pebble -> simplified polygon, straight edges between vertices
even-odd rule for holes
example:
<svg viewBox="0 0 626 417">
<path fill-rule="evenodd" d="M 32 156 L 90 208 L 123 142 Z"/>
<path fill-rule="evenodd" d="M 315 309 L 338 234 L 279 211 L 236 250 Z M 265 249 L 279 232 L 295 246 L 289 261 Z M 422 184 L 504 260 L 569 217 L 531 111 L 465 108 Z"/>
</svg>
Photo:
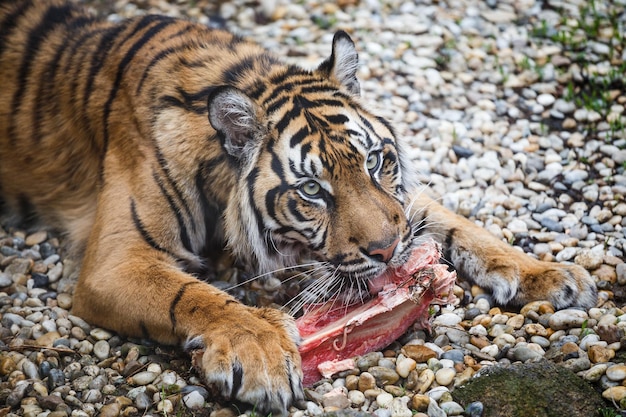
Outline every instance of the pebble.
<svg viewBox="0 0 626 417">
<path fill-rule="evenodd" d="M 565 309 L 556 312 L 550 316 L 549 321 L 549 327 L 555 330 L 566 329 L 574 327 L 581 327 L 588 318 L 587 312 L 581 310 L 575 309 Z"/>
</svg>

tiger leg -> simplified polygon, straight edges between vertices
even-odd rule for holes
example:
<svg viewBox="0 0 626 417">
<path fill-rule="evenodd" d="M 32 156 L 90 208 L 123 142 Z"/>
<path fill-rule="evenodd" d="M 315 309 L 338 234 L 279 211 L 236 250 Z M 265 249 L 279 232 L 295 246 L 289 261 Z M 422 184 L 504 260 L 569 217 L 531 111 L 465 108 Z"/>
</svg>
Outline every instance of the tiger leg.
<svg viewBox="0 0 626 417">
<path fill-rule="evenodd" d="M 158 342 L 168 344 L 183 343 L 188 350 L 205 349 L 200 361 L 206 383 L 219 388 L 225 397 L 252 404 L 259 411 L 265 414 L 283 415 L 291 403 L 303 398 L 301 365 L 297 345 L 299 337 L 293 318 L 275 309 L 258 309 L 243 305 L 227 294 L 179 269 L 169 254 L 152 248 L 132 225 L 129 214 L 120 210 L 122 198 L 118 199 L 104 210 L 99 211 L 83 263 L 80 277 L 74 296 L 73 313 L 95 325 L 114 330 L 126 335 L 150 338 Z"/>
<path fill-rule="evenodd" d="M 577 265 L 570 265 L 539 261 L 505 243 L 471 221 L 448 210 L 421 191 L 412 196 L 414 200 L 409 214 L 415 229 L 419 229 L 418 234 L 431 236 L 442 245 L 446 259 L 451 262 L 461 277 L 491 292 L 496 303 L 520 305 L 536 300 L 549 300 L 557 309 L 571 306 L 590 307 L 595 305 L 597 298 L 597 289 L 594 281 L 585 269 Z"/>
</svg>

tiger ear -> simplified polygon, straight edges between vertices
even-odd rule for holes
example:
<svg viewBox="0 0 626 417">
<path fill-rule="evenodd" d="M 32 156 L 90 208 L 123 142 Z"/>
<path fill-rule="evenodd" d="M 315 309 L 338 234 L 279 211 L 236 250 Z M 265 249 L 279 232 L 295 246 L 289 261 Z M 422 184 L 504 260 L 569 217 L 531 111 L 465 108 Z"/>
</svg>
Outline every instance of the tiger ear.
<svg viewBox="0 0 626 417">
<path fill-rule="evenodd" d="M 360 86 L 356 76 L 358 65 L 358 55 L 354 43 L 348 34 L 344 31 L 337 31 L 333 37 L 332 50 L 331 56 L 321 63 L 317 70 L 327 76 L 333 78 L 349 90 L 353 95 L 360 95 Z"/>
<path fill-rule="evenodd" d="M 224 85 L 216 88 L 211 92 L 208 98 L 208 117 L 211 124 L 218 134 L 227 153 L 240 160 L 256 143 L 259 137 L 260 125 L 257 115 L 257 105 L 243 92 L 233 87 Z"/>
</svg>

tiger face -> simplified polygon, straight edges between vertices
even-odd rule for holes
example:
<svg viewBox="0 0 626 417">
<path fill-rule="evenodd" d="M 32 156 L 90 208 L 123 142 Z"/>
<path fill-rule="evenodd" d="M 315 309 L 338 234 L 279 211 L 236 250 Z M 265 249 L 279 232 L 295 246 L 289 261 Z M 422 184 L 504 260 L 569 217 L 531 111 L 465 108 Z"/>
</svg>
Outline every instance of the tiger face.
<svg viewBox="0 0 626 417">
<path fill-rule="evenodd" d="M 346 33 L 340 32 L 335 35 L 332 55 L 313 72 L 292 68 L 275 76 L 274 88 L 260 97 L 254 97 L 228 86 L 216 89 L 209 98 L 209 120 L 221 139 L 225 150 L 233 159 L 239 175 L 239 190 L 233 194 L 236 209 L 226 211 L 226 232 L 231 248 L 243 258 L 253 255 L 261 271 L 269 271 L 296 263 L 305 255 L 322 262 L 321 270 L 337 279 L 337 285 L 342 286 L 348 278 L 351 288 L 363 288 L 363 284 L 382 273 L 390 265 L 399 265 L 405 261 L 412 243 L 412 230 L 404 209 L 404 199 L 409 179 L 404 177 L 403 155 L 392 129 L 384 120 L 371 114 L 358 103 L 359 86 L 355 76 L 358 60 L 354 45 Z"/>
</svg>

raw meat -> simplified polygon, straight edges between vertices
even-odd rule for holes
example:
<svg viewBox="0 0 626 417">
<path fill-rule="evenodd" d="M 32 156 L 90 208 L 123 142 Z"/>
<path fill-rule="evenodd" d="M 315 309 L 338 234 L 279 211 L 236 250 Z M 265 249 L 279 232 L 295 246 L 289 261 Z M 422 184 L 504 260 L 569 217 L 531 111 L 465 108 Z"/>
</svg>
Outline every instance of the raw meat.
<svg viewBox="0 0 626 417">
<path fill-rule="evenodd" d="M 311 306 L 296 322 L 303 340 L 299 348 L 302 359 L 305 385 L 310 385 L 320 379 L 322 374 L 327 377 L 339 371 L 355 367 L 351 358 L 384 348 L 399 337 L 413 324 L 417 322 L 423 328 L 429 327 L 430 305 L 434 303 L 441 304 L 452 303 L 454 296 L 452 291 L 457 274 L 449 271 L 446 265 L 439 264 L 440 248 L 434 241 L 428 241 L 415 249 L 407 263 L 396 269 L 388 271 L 370 283 L 370 291 L 375 296 L 365 303 L 346 306 L 332 300 L 322 305 Z"/>
</svg>

